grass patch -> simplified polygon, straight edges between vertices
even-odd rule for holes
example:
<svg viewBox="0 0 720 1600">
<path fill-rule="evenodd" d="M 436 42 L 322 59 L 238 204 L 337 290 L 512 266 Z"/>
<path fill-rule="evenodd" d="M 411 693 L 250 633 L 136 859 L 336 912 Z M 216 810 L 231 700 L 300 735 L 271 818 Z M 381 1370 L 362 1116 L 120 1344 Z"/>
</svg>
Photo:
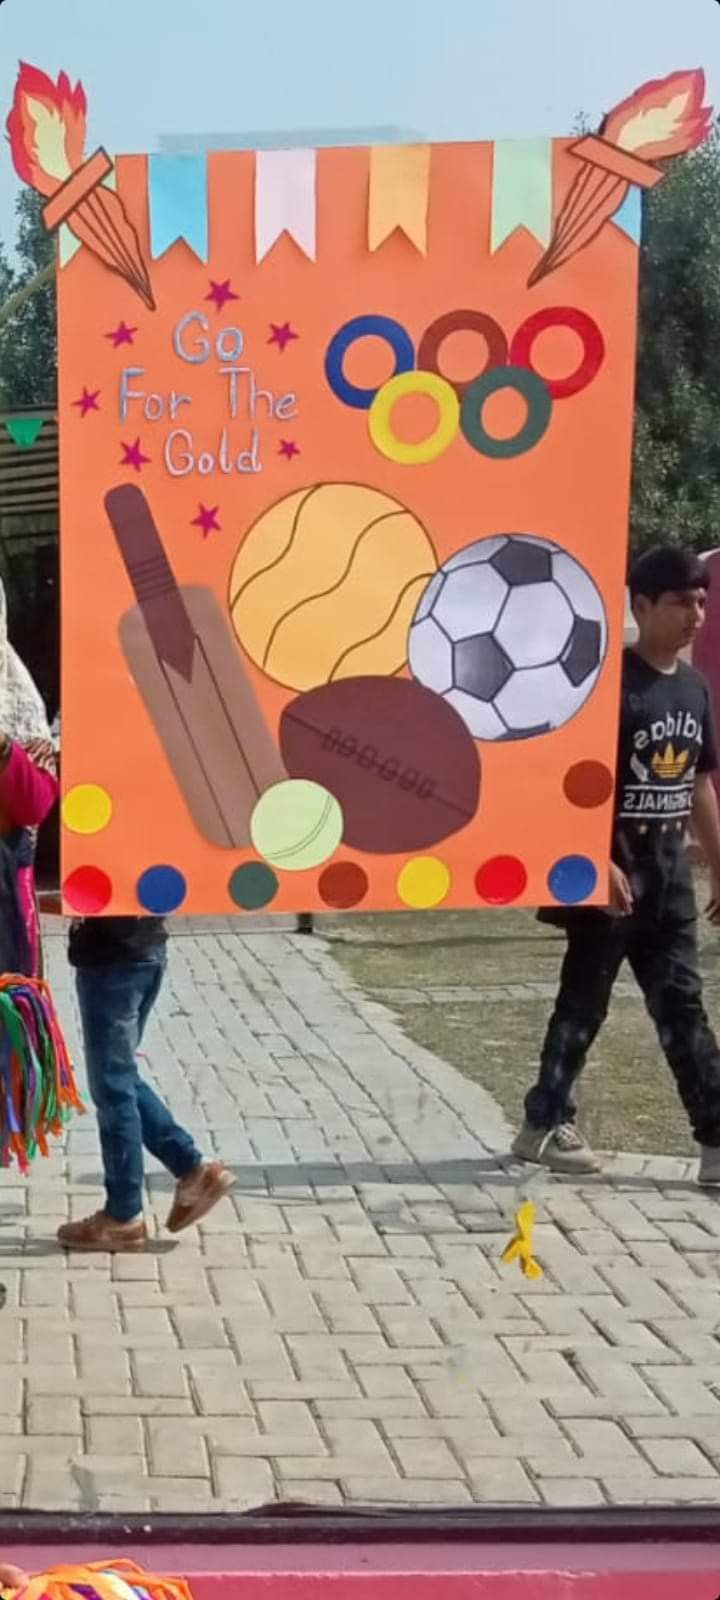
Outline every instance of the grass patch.
<svg viewBox="0 0 720 1600">
<path fill-rule="evenodd" d="M 493 1095 L 514 1125 L 522 1117 L 522 1099 L 534 1076 L 564 947 L 562 936 L 538 924 L 530 912 L 471 913 L 454 912 L 429 916 L 411 913 L 322 918 L 322 932 L 330 938 L 337 961 L 368 993 L 389 1005 L 411 1039 L 436 1053 Z M 669 1072 L 635 986 L 630 996 L 615 996 L 608 1021 L 589 1059 L 578 1098 L 583 1129 L 597 1148 L 689 1155 L 695 1148 Z M 720 1024 L 720 944 L 713 930 L 702 928 L 702 961 L 710 1019 Z M 626 970 L 620 976 L 624 985 L 633 982 Z"/>
</svg>

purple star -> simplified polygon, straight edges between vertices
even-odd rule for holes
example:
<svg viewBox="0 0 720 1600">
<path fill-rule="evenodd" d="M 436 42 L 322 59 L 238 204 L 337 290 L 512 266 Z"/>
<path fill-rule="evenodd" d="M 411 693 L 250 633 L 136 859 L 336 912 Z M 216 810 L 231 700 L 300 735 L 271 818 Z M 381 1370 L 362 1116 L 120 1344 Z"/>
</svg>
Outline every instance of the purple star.
<svg viewBox="0 0 720 1600">
<path fill-rule="evenodd" d="M 290 460 L 295 456 L 300 454 L 300 449 L 294 441 L 282 439 L 280 443 L 278 454 L 284 457 L 285 459 Z"/>
<path fill-rule="evenodd" d="M 219 506 L 212 508 L 207 508 L 200 502 L 198 515 L 192 521 L 191 525 L 196 526 L 202 529 L 203 538 L 207 538 L 210 532 L 215 531 L 221 531 L 221 527 L 217 519 L 219 510 Z"/>
<path fill-rule="evenodd" d="M 83 386 L 83 391 L 81 397 L 72 402 L 73 406 L 79 408 L 83 419 L 89 411 L 99 411 L 99 401 L 100 391 L 89 392 L 87 387 Z"/>
<path fill-rule="evenodd" d="M 209 280 L 211 286 L 210 293 L 204 298 L 214 304 L 219 312 L 229 301 L 237 301 L 240 297 L 231 289 L 231 282 L 229 278 L 220 282 Z"/>
<path fill-rule="evenodd" d="M 122 319 L 117 328 L 105 334 L 106 338 L 111 341 L 116 349 L 125 344 L 132 345 L 134 342 L 134 337 L 138 330 L 137 327 L 128 327 Z"/>
<path fill-rule="evenodd" d="M 269 345 L 276 344 L 282 353 L 290 341 L 298 340 L 299 336 L 291 327 L 290 323 L 287 320 L 284 324 L 278 325 L 272 322 L 270 324 L 271 330 L 271 335 L 267 342 Z"/>
<path fill-rule="evenodd" d="M 124 453 L 120 464 L 124 466 L 132 466 L 137 472 L 141 472 L 143 464 L 149 464 L 151 458 L 144 455 L 142 451 L 140 438 L 138 437 L 132 445 L 122 442 L 122 448 Z"/>
</svg>

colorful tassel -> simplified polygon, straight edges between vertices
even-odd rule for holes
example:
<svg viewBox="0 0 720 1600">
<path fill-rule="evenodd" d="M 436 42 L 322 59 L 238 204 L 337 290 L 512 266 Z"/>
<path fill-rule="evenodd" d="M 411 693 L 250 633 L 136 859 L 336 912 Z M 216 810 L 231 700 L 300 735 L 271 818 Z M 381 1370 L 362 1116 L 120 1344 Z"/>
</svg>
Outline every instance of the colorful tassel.
<svg viewBox="0 0 720 1600">
<path fill-rule="evenodd" d="M 14 1600 L 70 1600 L 194 1600 L 189 1586 L 185 1580 L 173 1577 L 160 1577 L 147 1573 L 133 1562 L 124 1558 L 112 1559 L 97 1563 L 58 1566 L 31 1578 L 24 1588 L 3 1593 L 12 1593 Z"/>
<path fill-rule="evenodd" d="M 48 1135 L 60 1136 L 73 1110 L 85 1111 L 78 1092 L 72 1064 L 48 985 L 42 980 L 8 974 L 0 976 L 0 1163 L 7 1168 L 15 1158 L 21 1171 L 26 1172 L 37 1153 L 48 1156 Z"/>
</svg>

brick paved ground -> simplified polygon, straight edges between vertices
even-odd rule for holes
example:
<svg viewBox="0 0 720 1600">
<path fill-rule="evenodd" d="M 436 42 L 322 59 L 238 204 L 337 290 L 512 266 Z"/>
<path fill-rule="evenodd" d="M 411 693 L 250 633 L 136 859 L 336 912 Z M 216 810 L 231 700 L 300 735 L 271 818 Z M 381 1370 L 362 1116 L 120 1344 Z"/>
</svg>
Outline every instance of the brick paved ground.
<svg viewBox="0 0 720 1600">
<path fill-rule="evenodd" d="M 171 1191 L 163 1173 L 149 1174 L 149 1209 L 155 1236 L 145 1257 L 64 1259 L 53 1245 L 56 1224 L 101 1202 L 97 1140 L 92 1117 L 75 1124 L 65 1149 L 37 1167 L 28 1183 L 4 1174 L 0 1212 L 0 1277 L 8 1295 L 0 1317 L 0 1505 L 87 1509 L 240 1510 L 279 1495 L 325 1502 L 588 1504 L 720 1503 L 720 1207 L 693 1187 L 684 1161 L 614 1157 L 605 1180 L 576 1185 L 502 1165 L 509 1132 L 489 1096 L 399 1034 L 388 1011 L 355 991 L 320 940 L 273 933 L 235 935 L 219 930 L 172 941 L 172 978 L 148 1042 L 155 1080 L 204 1145 L 235 1166 L 238 1188 L 201 1229 L 175 1242 L 161 1230 Z M 499 1264 L 517 1203 L 529 1191 L 538 1206 L 537 1250 L 546 1274 L 535 1284 Z M 51 977 L 74 1035 L 62 939 L 49 940 Z"/>
</svg>

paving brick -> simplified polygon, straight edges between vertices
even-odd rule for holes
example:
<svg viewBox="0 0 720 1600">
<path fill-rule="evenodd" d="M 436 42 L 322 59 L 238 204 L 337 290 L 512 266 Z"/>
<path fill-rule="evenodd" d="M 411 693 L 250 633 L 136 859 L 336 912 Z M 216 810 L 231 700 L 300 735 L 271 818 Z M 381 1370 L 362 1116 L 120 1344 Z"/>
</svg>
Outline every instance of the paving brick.
<svg viewBox="0 0 720 1600">
<path fill-rule="evenodd" d="M 44 1396 L 31 1395 L 27 1408 L 27 1432 L 31 1435 L 58 1435 L 65 1434 L 77 1437 L 82 1433 L 79 1398 L 64 1395 Z"/>
<path fill-rule="evenodd" d="M 667 1408 L 680 1414 L 684 1417 L 706 1417 L 710 1414 L 716 1414 L 720 1419 L 720 1400 L 688 1368 L 661 1367 L 648 1365 L 644 1370 L 648 1379 L 666 1404 Z"/>
<path fill-rule="evenodd" d="M 94 1416 L 87 1419 L 86 1432 L 88 1451 L 92 1455 L 108 1457 L 117 1456 L 143 1456 L 145 1452 L 145 1442 L 141 1418 L 135 1415 L 103 1417 Z"/>
<path fill-rule="evenodd" d="M 361 1399 L 321 1400 L 314 1401 L 314 1410 L 319 1419 L 363 1419 L 381 1421 L 392 1418 L 424 1418 L 427 1414 L 419 1395 L 416 1393 L 399 1397 L 382 1397 Z"/>
<path fill-rule="evenodd" d="M 406 1440 L 395 1438 L 393 1442 L 393 1449 L 405 1477 L 437 1480 L 446 1479 L 450 1481 L 463 1478 L 463 1471 L 457 1459 L 442 1439 L 420 1439 Z"/>
<path fill-rule="evenodd" d="M 242 1460 L 226 1457 L 215 1460 L 213 1467 L 213 1476 L 218 1497 L 224 1501 L 226 1509 L 247 1509 L 270 1502 L 275 1498 L 275 1483 L 272 1469 L 268 1463 L 260 1460 Z"/>
<path fill-rule="evenodd" d="M 520 1461 L 493 1461 L 485 1464 L 479 1461 L 474 1464 L 470 1477 L 470 1484 L 473 1496 L 480 1501 L 515 1504 L 532 1504 L 540 1502 L 540 1496 Z"/>
<path fill-rule="evenodd" d="M 602 1485 L 610 1501 L 618 1505 L 641 1504 L 668 1506 L 675 1504 L 720 1504 L 720 1478 L 657 1478 L 645 1477 L 639 1474 L 628 1477 L 609 1476 L 602 1479 Z"/>
<path fill-rule="evenodd" d="M 195 1419 L 165 1419 L 147 1421 L 148 1453 L 152 1471 L 160 1476 L 199 1478 L 209 1473 L 208 1457 L 204 1439 L 197 1429 Z"/>
<path fill-rule="evenodd" d="M 341 1478 L 342 1488 L 349 1502 L 360 1504 L 415 1506 L 424 1505 L 448 1509 L 448 1479 L 428 1480 L 391 1478 L 387 1479 L 352 1474 L 346 1467 Z M 472 1503 L 472 1495 L 464 1484 L 453 1481 L 451 1487 L 452 1506 Z M 301 1489 L 301 1480 L 297 1487 Z"/>
<path fill-rule="evenodd" d="M 607 1502 L 599 1483 L 593 1479 L 580 1477 L 559 1478 L 547 1478 L 540 1477 L 536 1483 L 544 1502 L 550 1506 L 565 1510 L 576 1507 L 583 1508 L 595 1505 L 605 1505 Z"/>
<path fill-rule="evenodd" d="M 211 1368 L 195 1368 L 192 1375 L 192 1388 L 196 1401 L 198 1410 L 205 1415 L 237 1416 L 250 1415 L 253 1409 L 246 1385 L 237 1373 L 229 1373 L 225 1371 L 216 1371 Z"/>
<path fill-rule="evenodd" d="M 641 1442 L 643 1452 L 657 1472 L 673 1477 L 686 1476 L 697 1478 L 703 1476 L 716 1477 L 717 1469 L 695 1443 L 686 1438 L 671 1439 L 657 1440 L 646 1439 Z"/>
<path fill-rule="evenodd" d="M 135 1384 L 138 1395 L 150 1397 L 172 1397 L 185 1398 L 188 1392 L 187 1379 L 181 1367 L 157 1356 L 140 1353 L 134 1358 Z"/>
<path fill-rule="evenodd" d="M 280 1478 L 278 1497 L 280 1501 L 295 1500 L 302 1500 L 308 1504 L 340 1506 L 345 1503 L 341 1488 L 330 1481 L 295 1480 L 291 1478 Z"/>
</svg>

